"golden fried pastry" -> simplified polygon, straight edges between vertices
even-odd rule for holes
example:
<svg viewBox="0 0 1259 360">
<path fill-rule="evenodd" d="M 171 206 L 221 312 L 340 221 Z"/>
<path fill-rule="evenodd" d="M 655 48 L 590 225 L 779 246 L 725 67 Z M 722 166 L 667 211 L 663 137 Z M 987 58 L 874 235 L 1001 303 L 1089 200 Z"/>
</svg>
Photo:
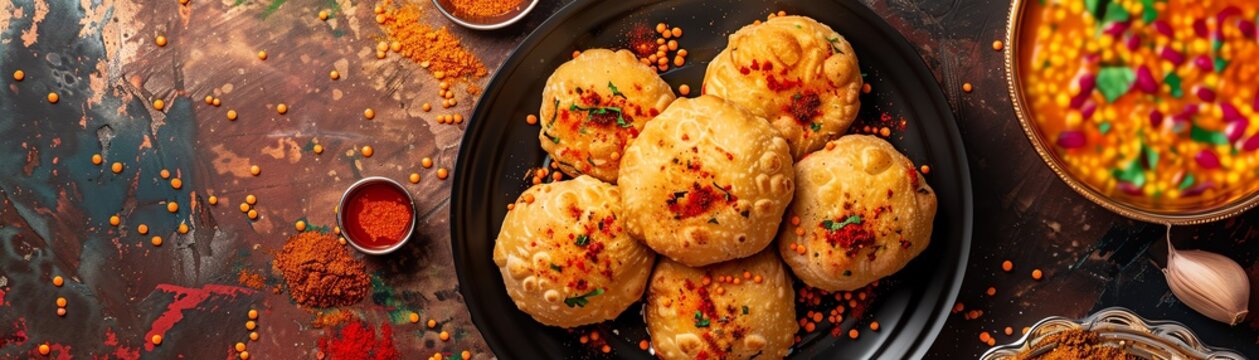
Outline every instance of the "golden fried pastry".
<svg viewBox="0 0 1259 360">
<path fill-rule="evenodd" d="M 642 133 L 626 150 L 619 177 L 627 230 L 659 253 L 689 266 L 700 266 L 753 255 L 766 247 L 771 241 L 794 189 L 792 162 L 787 143 L 766 122 L 713 95 L 693 99 L 679 98 L 655 120 L 647 124 Z"/>
<path fill-rule="evenodd" d="M 663 359 L 780 359 L 786 356 L 797 330 L 792 283 L 781 263 L 770 249 L 750 257 L 701 268 L 693 268 L 665 259 L 660 261 L 651 280 L 645 311 L 647 328 L 657 356 Z"/>
<path fill-rule="evenodd" d="M 811 154 L 797 163 L 795 168 L 798 187 L 788 217 L 799 216 L 799 224 L 784 223 L 779 236 L 778 248 L 784 260 L 805 284 L 829 291 L 857 289 L 898 271 L 929 245 L 937 203 L 935 195 L 911 161 L 897 151 L 891 144 L 877 137 L 861 135 L 848 135 L 834 141 L 834 146 Z"/>
<path fill-rule="evenodd" d="M 612 319 L 642 297 L 656 254 L 629 236 L 622 225 L 619 189 L 588 176 L 581 176 L 571 180 L 533 186 L 522 194 L 505 218 L 493 251 L 493 260 L 500 270 L 508 293 L 518 307 L 543 324 L 564 327 L 573 327 Z"/>
<path fill-rule="evenodd" d="M 542 148 L 550 154 L 564 172 L 572 176 L 586 174 L 608 182 L 616 181 L 624 147 L 639 134 L 643 126 L 664 110 L 675 98 L 671 88 L 649 67 L 639 62 L 631 52 L 624 50 L 593 49 L 582 52 L 580 56 L 558 67 L 547 81 L 540 110 L 541 127 L 539 138 Z"/>
<path fill-rule="evenodd" d="M 860 107 L 859 96 L 863 81 L 855 52 L 847 41 L 828 26 L 804 16 L 780 16 L 761 23 L 746 26 L 730 36 L 728 46 L 714 58 L 708 66 L 704 81 L 704 94 L 717 95 L 769 120 L 791 146 L 793 158 L 798 159 L 820 148 L 828 141 L 844 133 L 854 120 Z"/>
</svg>

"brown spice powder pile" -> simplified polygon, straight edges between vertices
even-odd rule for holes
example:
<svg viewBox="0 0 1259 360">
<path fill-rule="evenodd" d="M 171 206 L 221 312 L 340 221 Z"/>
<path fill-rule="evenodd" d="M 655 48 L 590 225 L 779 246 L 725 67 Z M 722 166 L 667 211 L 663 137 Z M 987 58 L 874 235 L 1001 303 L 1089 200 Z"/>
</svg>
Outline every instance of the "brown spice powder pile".
<svg viewBox="0 0 1259 360">
<path fill-rule="evenodd" d="M 434 74 L 442 73 L 443 77 L 465 78 L 474 77 L 479 78 L 488 74 L 487 68 L 479 58 L 464 48 L 459 39 L 452 34 L 446 27 L 435 29 L 425 24 L 419 4 L 405 3 L 395 7 L 386 7 L 381 25 L 391 39 L 401 44 L 400 54 L 422 65 L 427 64 L 427 69 Z"/>
<path fill-rule="evenodd" d="M 457 12 L 463 15 L 467 15 L 473 17 L 491 17 L 505 14 L 521 6 L 522 0 L 451 0 L 451 3 Z"/>
<path fill-rule="evenodd" d="M 1097 333 L 1080 329 L 1074 329 L 1050 335 L 1033 346 L 1030 350 L 1036 350 L 1049 346 L 1053 346 L 1052 350 L 1040 355 L 1033 355 L 1028 352 L 1018 354 L 1015 360 L 1065 360 L 1088 359 L 1106 359 L 1139 360 L 1140 358 L 1130 354 L 1120 348 L 1105 345 Z"/>
<path fill-rule="evenodd" d="M 266 286 L 265 279 L 261 274 L 255 273 L 242 269 L 238 275 L 238 282 L 242 285 L 254 289 L 261 289 Z"/>
<path fill-rule="evenodd" d="M 288 286 L 291 298 L 299 304 L 314 307 L 327 307 L 351 305 L 361 301 L 369 291 L 370 281 L 365 269 L 364 263 L 352 257 L 347 248 L 338 244 L 336 236 L 314 231 L 306 231 L 291 237 L 276 255 L 272 265 L 274 269 L 282 274 Z"/>
</svg>

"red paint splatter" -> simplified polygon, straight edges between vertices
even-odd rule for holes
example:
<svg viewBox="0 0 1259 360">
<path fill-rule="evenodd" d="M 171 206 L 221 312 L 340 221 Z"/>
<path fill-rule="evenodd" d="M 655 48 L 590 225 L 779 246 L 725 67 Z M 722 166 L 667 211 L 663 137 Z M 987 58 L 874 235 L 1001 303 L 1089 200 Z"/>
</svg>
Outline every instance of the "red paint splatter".
<svg viewBox="0 0 1259 360">
<path fill-rule="evenodd" d="M 238 295 L 249 295 L 255 292 L 251 289 L 240 287 L 210 284 L 199 289 L 189 288 L 168 284 L 159 284 L 155 289 L 164 292 L 174 294 L 174 298 L 167 308 L 152 324 L 144 339 L 150 339 L 154 335 L 161 335 L 165 337 L 165 333 L 171 329 L 174 325 L 183 319 L 185 310 L 193 309 L 212 296 L 224 296 L 232 298 Z M 145 351 L 153 351 L 154 345 L 150 342 L 145 340 Z"/>
<path fill-rule="evenodd" d="M 328 358 L 342 360 L 386 360 L 399 358 L 399 354 L 393 343 L 391 325 L 382 323 L 380 330 L 380 337 L 378 338 L 373 327 L 362 322 L 354 322 L 342 328 L 339 332 L 323 338 L 318 341 L 318 347 Z"/>
<path fill-rule="evenodd" d="M 4 348 L 10 345 L 19 346 L 25 343 L 28 339 L 26 328 L 26 322 L 25 318 L 19 318 L 12 323 L 12 332 L 4 335 L 0 339 L 0 348 Z"/>
<path fill-rule="evenodd" d="M 140 353 L 138 349 L 136 349 L 124 346 L 119 346 L 119 342 L 115 333 L 112 328 L 106 329 L 106 340 L 104 341 L 104 345 L 114 347 L 113 357 L 118 359 L 135 360 L 140 358 Z"/>
</svg>

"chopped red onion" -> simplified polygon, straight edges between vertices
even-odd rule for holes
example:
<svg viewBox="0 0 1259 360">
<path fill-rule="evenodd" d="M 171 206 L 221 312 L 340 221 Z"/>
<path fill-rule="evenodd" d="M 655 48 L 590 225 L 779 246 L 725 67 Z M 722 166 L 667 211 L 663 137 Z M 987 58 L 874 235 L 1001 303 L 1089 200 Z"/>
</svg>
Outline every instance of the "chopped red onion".
<svg viewBox="0 0 1259 360">
<path fill-rule="evenodd" d="M 1142 39 L 1140 35 L 1134 34 L 1127 38 L 1126 44 L 1128 51 L 1136 51 L 1140 45 Z"/>
<path fill-rule="evenodd" d="M 1089 73 L 1085 73 L 1078 78 L 1078 84 L 1081 90 L 1081 93 L 1092 93 L 1096 86 L 1096 75 Z M 1256 103 L 1259 104 L 1259 97 L 1257 97 Z"/>
<path fill-rule="evenodd" d="M 1216 16 L 1216 24 L 1223 24 L 1227 18 L 1241 14 L 1241 10 L 1235 6 L 1231 5 L 1219 11 Z"/>
<path fill-rule="evenodd" d="M 1245 118 L 1235 106 L 1230 102 L 1221 102 L 1220 105 L 1223 117 L 1226 122 L 1231 122 L 1239 120 L 1244 120 Z"/>
<path fill-rule="evenodd" d="M 1082 120 L 1089 120 L 1094 114 L 1097 108 L 1097 104 L 1090 99 L 1085 101 L 1081 108 Z"/>
<path fill-rule="evenodd" d="M 1147 66 L 1143 65 L 1137 70 L 1135 83 L 1135 87 L 1146 93 L 1156 93 L 1158 89 L 1158 84 L 1152 73 Z"/>
<path fill-rule="evenodd" d="M 1106 34 L 1112 36 L 1118 36 L 1124 33 L 1129 27 L 1130 23 L 1126 21 L 1121 22 L 1114 22 L 1106 26 L 1103 31 Z"/>
<path fill-rule="evenodd" d="M 1206 55 L 1200 55 L 1194 59 L 1194 64 L 1200 69 L 1204 71 L 1214 71 L 1214 64 L 1210 57 Z"/>
<path fill-rule="evenodd" d="M 1160 53 L 1161 58 L 1168 61 L 1172 62 L 1174 65 L 1179 66 L 1185 62 L 1184 56 L 1178 51 L 1167 46 L 1164 46 Z"/>
<path fill-rule="evenodd" d="M 1240 120 L 1231 122 L 1226 125 L 1225 134 L 1229 142 L 1235 142 L 1245 135 L 1245 133 L 1249 125 L 1249 120 L 1244 118 Z"/>
<path fill-rule="evenodd" d="M 1164 116 L 1159 110 L 1153 110 L 1149 115 L 1149 122 L 1152 127 L 1158 127 L 1163 124 Z"/>
<path fill-rule="evenodd" d="M 1210 180 L 1206 180 L 1201 183 L 1183 191 L 1181 195 L 1187 197 L 1197 196 L 1202 194 L 1207 190 L 1214 187 L 1214 183 Z"/>
<path fill-rule="evenodd" d="M 1253 151 L 1259 148 L 1259 134 L 1257 134 L 1252 136 L 1243 142 L 1240 147 L 1242 151 Z"/>
<path fill-rule="evenodd" d="M 1256 33 L 1256 27 L 1255 23 L 1249 20 L 1244 20 L 1244 19 L 1238 22 L 1238 27 L 1240 31 L 1245 37 L 1250 38 L 1255 37 Z"/>
<path fill-rule="evenodd" d="M 1210 35 L 1204 18 L 1200 18 L 1193 20 L 1193 27 L 1195 34 L 1199 37 L 1206 38 Z"/>
<path fill-rule="evenodd" d="M 1163 35 L 1169 37 L 1173 37 L 1174 33 L 1172 28 L 1166 21 L 1162 20 L 1156 20 L 1153 25 L 1158 32 Z"/>
<path fill-rule="evenodd" d="M 1136 196 L 1140 196 L 1144 195 L 1142 189 L 1131 183 L 1127 182 L 1118 182 L 1116 187 L 1119 190 L 1129 195 Z"/>
<path fill-rule="evenodd" d="M 1215 101 L 1216 95 L 1214 91 L 1204 86 L 1198 86 L 1196 89 L 1196 93 L 1199 98 L 1204 101 L 1209 103 Z"/>
<path fill-rule="evenodd" d="M 1199 166 L 1205 169 L 1216 169 L 1220 167 L 1220 161 L 1217 155 L 1212 151 L 1208 149 L 1205 149 L 1198 152 L 1194 157 L 1195 160 Z"/>
<path fill-rule="evenodd" d="M 1057 141 L 1057 145 L 1065 149 L 1073 149 L 1083 147 L 1086 143 L 1085 135 L 1079 131 L 1064 131 L 1059 134 Z"/>
</svg>

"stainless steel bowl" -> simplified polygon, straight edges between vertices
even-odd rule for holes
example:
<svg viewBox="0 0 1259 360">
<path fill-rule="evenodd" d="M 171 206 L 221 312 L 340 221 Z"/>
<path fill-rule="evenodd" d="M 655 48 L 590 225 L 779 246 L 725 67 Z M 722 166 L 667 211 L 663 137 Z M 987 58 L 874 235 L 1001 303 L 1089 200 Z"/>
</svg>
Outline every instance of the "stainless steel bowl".
<svg viewBox="0 0 1259 360">
<path fill-rule="evenodd" d="M 980 360 L 993 360 L 1014 359 L 1018 354 L 1026 353 L 1033 355 L 1043 354 L 1054 348 L 1054 344 L 1045 344 L 1041 342 L 1051 335 L 1074 329 L 1081 329 L 1097 333 L 1104 345 L 1120 347 L 1132 354 L 1145 359 L 1201 359 L 1224 360 L 1246 360 L 1241 354 L 1228 350 L 1210 347 L 1202 343 L 1196 335 L 1182 324 L 1174 321 L 1150 321 L 1125 308 L 1111 307 L 1100 311 L 1083 319 L 1075 320 L 1057 316 L 1044 319 L 1033 326 L 1030 330 L 1014 343 L 998 346 L 990 349 L 981 356 Z"/>
<path fill-rule="evenodd" d="M 535 8 L 540 0 L 523 0 L 520 6 L 514 10 L 505 14 L 484 18 L 464 17 L 457 13 L 449 0 L 433 0 L 433 3 L 445 17 L 461 26 L 477 30 L 490 30 L 499 29 L 514 24 L 522 19 Z"/>
<path fill-rule="evenodd" d="M 390 253 L 405 245 L 411 238 L 418 222 L 416 205 L 410 193 L 401 183 L 389 178 L 376 176 L 359 179 L 344 191 L 340 199 L 337 209 L 337 224 L 342 230 L 340 236 L 344 236 L 349 244 L 360 252 L 373 255 L 382 255 Z M 391 187 L 403 194 L 407 201 L 412 215 L 410 224 L 399 242 L 389 247 L 382 249 L 373 249 L 364 247 L 355 242 L 344 223 L 345 209 L 347 201 L 353 193 L 366 186 L 379 184 Z"/>
</svg>

